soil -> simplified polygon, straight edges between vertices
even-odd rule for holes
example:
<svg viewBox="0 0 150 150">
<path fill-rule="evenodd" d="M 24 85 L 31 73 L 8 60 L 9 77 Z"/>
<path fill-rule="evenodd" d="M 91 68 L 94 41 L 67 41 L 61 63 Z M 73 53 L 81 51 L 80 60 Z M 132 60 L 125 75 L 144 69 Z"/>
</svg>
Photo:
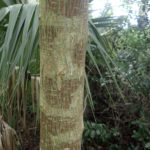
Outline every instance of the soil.
<svg viewBox="0 0 150 150">
<path fill-rule="evenodd" d="M 39 150 L 40 134 L 39 129 L 39 125 L 36 125 L 35 120 L 35 116 L 34 114 L 30 115 L 32 114 L 28 114 L 27 117 L 27 123 L 26 123 L 27 125 L 25 129 L 21 124 L 22 123 L 18 123 L 17 132 L 20 141 L 22 150 Z"/>
</svg>

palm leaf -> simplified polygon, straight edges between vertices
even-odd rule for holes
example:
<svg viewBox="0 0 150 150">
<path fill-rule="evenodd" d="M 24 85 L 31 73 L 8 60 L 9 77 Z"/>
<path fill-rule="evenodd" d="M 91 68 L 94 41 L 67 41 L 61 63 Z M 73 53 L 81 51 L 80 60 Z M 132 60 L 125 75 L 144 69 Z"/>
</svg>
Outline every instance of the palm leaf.
<svg viewBox="0 0 150 150">
<path fill-rule="evenodd" d="M 22 3 L 24 3 L 24 0 L 1 0 L 0 4 L 0 8 L 12 5 Z"/>
<path fill-rule="evenodd" d="M 15 118 L 12 118 L 8 119 L 9 117 L 9 112 L 7 108 L 8 108 L 9 105 L 13 110 L 17 110 L 13 106 L 17 107 L 16 105 L 16 101 L 14 101 L 11 107 L 9 101 L 10 100 L 6 101 L 6 95 L 7 93 L 5 92 L 9 90 L 9 82 L 14 72 L 16 66 L 19 66 L 19 71 L 17 71 L 15 83 L 13 87 L 13 91 L 11 91 L 11 95 L 10 99 L 14 99 L 13 98 L 17 89 L 17 87 L 25 78 L 25 74 L 27 69 L 33 53 L 38 50 L 38 35 L 39 19 L 38 12 L 39 10 L 38 5 L 32 4 L 16 4 L 1 9 L 0 12 L 0 27 L 1 25 L 0 32 L 2 36 L 3 34 L 2 38 L 0 35 L 0 90 L 1 88 L 0 98 L 1 102 L 0 102 L 2 114 L 5 115 L 11 125 L 16 125 L 11 121 L 15 119 L 16 116 L 11 116 Z"/>
<path fill-rule="evenodd" d="M 117 82 L 117 80 L 114 75 L 112 71 L 112 66 L 113 65 L 113 66 L 117 66 L 116 65 L 107 52 L 107 50 L 103 47 L 107 44 L 104 45 L 104 38 L 101 36 L 100 35 L 98 30 L 94 24 L 90 19 L 89 21 L 89 28 L 90 32 L 89 32 L 91 40 L 95 43 L 100 53 L 100 54 L 102 57 L 106 66 L 110 73 L 115 84 L 118 91 L 124 102 L 125 102 L 124 95 L 123 95 L 121 90 Z M 98 67 L 94 58 L 91 50 L 89 48 L 88 50 L 89 56 L 90 56 L 92 61 L 93 61 L 100 76 L 101 78 L 102 76 L 102 75 Z M 112 65 L 111 65 L 109 64 L 113 64 Z M 108 43 L 107 45 L 109 45 Z"/>
<path fill-rule="evenodd" d="M 117 17 L 113 16 L 111 17 L 100 17 L 91 19 L 94 24 L 97 28 L 106 27 L 112 27 L 110 28 L 115 27 L 116 27 L 121 24 L 123 23 L 123 21 L 127 18 L 124 16 Z"/>
<path fill-rule="evenodd" d="M 9 19 L 7 23 L 6 22 L 7 29 L 5 33 L 5 38 L 3 43 L 1 47 L 0 48 L 0 77 L 1 83 L 5 84 L 8 80 L 11 75 L 12 72 L 17 65 L 20 66 L 20 79 L 23 74 L 24 74 L 26 70 L 31 57 L 34 49 L 35 50 L 37 48 L 38 44 L 37 35 L 38 37 L 38 7 L 37 5 L 29 4 L 24 5 L 20 4 L 15 4 L 17 5 L 13 5 L 10 7 L 3 8 L 0 12 L 0 22 L 6 18 L 9 13 Z"/>
</svg>

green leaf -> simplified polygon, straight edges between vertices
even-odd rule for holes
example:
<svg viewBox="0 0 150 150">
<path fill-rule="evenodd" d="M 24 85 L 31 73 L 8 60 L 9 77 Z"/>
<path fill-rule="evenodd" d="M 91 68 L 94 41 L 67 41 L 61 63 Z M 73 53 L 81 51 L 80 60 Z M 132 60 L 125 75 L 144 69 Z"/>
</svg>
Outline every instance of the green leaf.
<svg viewBox="0 0 150 150">
<path fill-rule="evenodd" d="M 94 139 L 96 134 L 94 130 L 92 130 L 90 136 L 93 140 Z"/>
<path fill-rule="evenodd" d="M 150 149 L 150 142 L 149 142 L 145 144 L 145 148 Z"/>
</svg>

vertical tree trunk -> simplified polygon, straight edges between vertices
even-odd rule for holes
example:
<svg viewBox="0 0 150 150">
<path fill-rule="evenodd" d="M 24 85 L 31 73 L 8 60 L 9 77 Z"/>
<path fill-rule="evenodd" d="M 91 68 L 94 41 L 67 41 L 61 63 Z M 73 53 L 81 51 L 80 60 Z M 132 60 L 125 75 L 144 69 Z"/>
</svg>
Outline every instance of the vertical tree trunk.
<svg viewBox="0 0 150 150">
<path fill-rule="evenodd" d="M 81 150 L 81 141 L 83 129 L 83 102 L 84 80 L 85 56 L 85 51 L 87 39 L 88 30 L 87 29 L 87 12 L 88 0 L 42 0 L 40 5 L 41 9 L 40 39 L 41 53 L 41 82 L 40 99 L 41 121 L 41 150 Z"/>
</svg>

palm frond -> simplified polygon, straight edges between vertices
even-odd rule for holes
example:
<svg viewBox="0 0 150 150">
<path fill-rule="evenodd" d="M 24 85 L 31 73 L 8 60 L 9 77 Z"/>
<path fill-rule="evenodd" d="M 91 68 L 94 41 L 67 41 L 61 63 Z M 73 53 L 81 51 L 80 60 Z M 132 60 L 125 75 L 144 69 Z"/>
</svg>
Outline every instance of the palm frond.
<svg viewBox="0 0 150 150">
<path fill-rule="evenodd" d="M 89 31 L 90 29 L 89 35 L 92 41 L 96 44 L 97 48 L 99 51 L 99 52 L 103 59 L 106 66 L 109 71 L 114 82 L 118 91 L 124 102 L 125 102 L 124 95 L 123 95 L 121 90 L 117 82 L 117 80 L 114 75 L 112 71 L 112 65 L 115 66 L 116 66 L 115 62 L 113 61 L 107 52 L 105 45 L 107 44 L 104 45 L 104 38 L 101 36 L 100 35 L 98 30 L 94 24 L 90 19 L 89 21 Z M 101 78 L 102 76 L 102 75 L 99 68 L 98 67 L 96 63 L 92 53 L 90 49 L 88 49 L 89 56 L 90 56 L 92 61 L 93 61 L 96 68 L 100 76 Z M 109 45 L 108 43 L 107 45 Z"/>
<path fill-rule="evenodd" d="M 37 5 L 29 4 L 24 5 L 20 4 L 16 4 L 9 7 L 3 8 L 0 12 L 0 17 L 1 15 L 0 22 L 7 18 L 8 21 L 2 26 L 6 28 L 6 33 L 4 30 L 3 33 L 5 36 L 3 43 L 0 48 L 0 79 L 2 84 L 6 84 L 8 80 L 11 75 L 12 71 L 14 70 L 15 66 L 20 66 L 19 80 L 20 79 L 21 81 L 22 75 L 24 75 L 31 57 L 34 50 L 37 49 L 38 43 L 38 37 L 37 39 L 38 33 L 38 7 Z"/>
<path fill-rule="evenodd" d="M 111 17 L 100 17 L 91 19 L 94 24 L 97 28 L 106 27 L 112 27 L 110 28 L 114 27 L 117 27 L 118 25 L 122 25 L 124 20 L 127 18 L 124 16 L 117 17 L 113 16 Z"/>
<path fill-rule="evenodd" d="M 0 4 L 0 8 L 12 5 L 16 4 L 20 4 L 25 2 L 25 0 L 1 0 Z"/>
<path fill-rule="evenodd" d="M 0 99 L 1 101 L 0 106 L 2 115 L 5 116 L 10 124 L 14 126 L 14 121 L 16 116 L 14 114 L 12 117 L 9 115 L 9 111 L 8 106 L 14 111 L 12 112 L 16 111 L 16 101 L 15 101 L 11 99 L 15 98 L 15 93 L 22 82 L 24 81 L 27 68 L 34 52 L 39 50 L 38 49 L 38 35 L 39 19 L 38 12 L 39 10 L 38 5 L 34 4 L 16 4 L 0 9 L 0 24 L 1 28 L 0 29 L 0 33 L 2 33 L 0 37 Z M 12 77 L 14 73 L 16 65 L 17 66 L 19 66 L 19 70 L 17 71 L 15 79 L 16 79 L 12 90 L 9 91 L 10 80 Z M 25 103 L 25 99 L 22 99 L 23 104 Z M 11 100 L 11 105 L 10 103 Z M 25 111 L 24 114 L 26 113 Z"/>
</svg>

